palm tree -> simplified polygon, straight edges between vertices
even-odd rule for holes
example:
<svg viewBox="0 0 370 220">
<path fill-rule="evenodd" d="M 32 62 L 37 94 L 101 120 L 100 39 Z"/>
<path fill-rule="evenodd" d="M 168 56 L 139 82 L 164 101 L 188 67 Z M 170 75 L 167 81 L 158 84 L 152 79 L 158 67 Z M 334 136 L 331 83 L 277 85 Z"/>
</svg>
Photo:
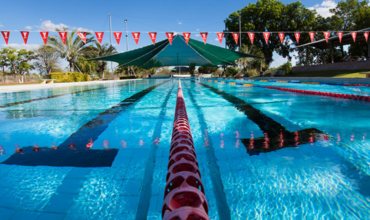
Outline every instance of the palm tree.
<svg viewBox="0 0 370 220">
<path fill-rule="evenodd" d="M 48 37 L 48 42 L 54 51 L 55 50 L 62 57 L 60 58 L 64 58 L 69 62 L 70 72 L 74 72 L 74 68 L 76 61 L 77 57 L 81 56 L 82 55 L 88 51 L 88 47 L 87 45 L 92 42 L 94 42 L 93 37 L 87 37 L 91 34 L 89 33 L 86 34 L 86 44 L 82 41 L 80 37 L 76 36 L 75 38 L 75 35 L 77 30 L 75 30 L 71 32 L 68 32 L 65 43 L 64 45 L 62 41 L 59 37 L 53 36 Z M 69 29 L 64 29 L 65 32 Z M 60 31 L 57 28 L 56 31 Z"/>
<path fill-rule="evenodd" d="M 259 48 L 253 45 L 246 45 L 244 44 L 243 46 L 239 48 L 239 52 L 247 54 L 259 56 L 263 56 L 263 54 Z M 237 64 L 237 65 L 243 68 L 243 72 L 246 73 L 247 69 L 248 68 L 250 63 L 255 59 L 253 58 L 246 57 L 244 58 L 240 58 L 234 62 Z"/>
<path fill-rule="evenodd" d="M 97 43 L 99 42 L 94 42 L 94 46 L 90 45 L 87 50 L 89 51 L 85 54 L 89 57 L 92 58 L 102 57 L 112 55 L 117 53 L 117 50 L 113 46 L 106 43 L 102 44 Z M 98 72 L 102 77 L 104 80 L 104 71 L 107 65 L 107 62 L 105 61 L 96 61 L 97 63 L 97 70 Z"/>
</svg>

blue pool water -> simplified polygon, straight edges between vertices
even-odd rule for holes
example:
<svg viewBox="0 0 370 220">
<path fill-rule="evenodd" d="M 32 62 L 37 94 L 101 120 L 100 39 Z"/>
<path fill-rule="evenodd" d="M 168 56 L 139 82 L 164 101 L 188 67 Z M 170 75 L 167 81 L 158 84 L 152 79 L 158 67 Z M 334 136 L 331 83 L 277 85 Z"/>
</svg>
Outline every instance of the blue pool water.
<svg viewBox="0 0 370 220">
<path fill-rule="evenodd" d="M 141 80 L 84 86 L 37 90 L 14 93 L 0 93 L 0 142 L 6 154 L 0 156 L 0 219 L 161 219 L 161 215 L 177 89 L 177 80 Z M 343 99 L 339 101 L 328 97 L 305 95 L 264 88 L 236 86 L 211 82 L 183 80 L 182 87 L 209 209 L 210 219 L 366 219 L 370 214 L 370 133 L 369 102 Z M 367 88 L 334 86 L 336 89 L 348 92 L 352 91 L 368 92 Z M 320 85 L 280 84 L 325 90 L 332 87 Z M 286 143 L 281 147 L 277 146 L 277 137 L 281 132 L 285 135 Z M 261 146 L 265 132 L 272 139 L 269 147 Z M 84 147 L 92 138 L 93 146 L 89 151 Z M 24 152 L 15 154 L 15 144 L 22 148 Z M 42 148 L 39 152 L 31 150 L 35 143 Z M 252 135 L 255 139 L 254 149 L 249 146 Z M 313 142 L 308 141 L 311 132 L 316 135 Z M 299 141 L 293 140 L 295 130 L 299 136 Z M 50 148 L 53 144 L 60 148 L 56 151 Z M 67 147 L 73 141 L 75 149 Z M 276 82 L 263 84 L 277 86 Z M 154 144 L 157 137 L 160 141 L 159 145 Z"/>
</svg>

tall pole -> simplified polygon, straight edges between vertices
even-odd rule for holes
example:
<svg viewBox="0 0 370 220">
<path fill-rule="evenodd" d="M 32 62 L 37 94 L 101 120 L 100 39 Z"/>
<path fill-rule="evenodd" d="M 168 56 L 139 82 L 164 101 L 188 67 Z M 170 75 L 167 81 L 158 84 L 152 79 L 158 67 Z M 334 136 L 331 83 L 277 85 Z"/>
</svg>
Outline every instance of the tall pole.
<svg viewBox="0 0 370 220">
<path fill-rule="evenodd" d="M 125 19 L 126 29 L 126 40 L 127 48 L 127 52 L 129 50 L 128 41 L 128 36 L 127 23 L 127 19 Z"/>
<path fill-rule="evenodd" d="M 109 14 L 110 29 L 110 44 L 112 47 L 112 27 L 111 18 L 111 14 Z M 113 76 L 113 63 L 111 62 L 112 78 Z"/>
<path fill-rule="evenodd" d="M 225 42 L 225 47 L 227 50 L 226 37 L 226 33 L 224 34 Z M 224 20 L 225 24 L 225 32 L 226 30 L 226 22 Z"/>
<path fill-rule="evenodd" d="M 239 46 L 239 52 L 242 45 L 241 29 L 241 16 L 239 16 L 239 43 L 240 41 Z"/>
</svg>

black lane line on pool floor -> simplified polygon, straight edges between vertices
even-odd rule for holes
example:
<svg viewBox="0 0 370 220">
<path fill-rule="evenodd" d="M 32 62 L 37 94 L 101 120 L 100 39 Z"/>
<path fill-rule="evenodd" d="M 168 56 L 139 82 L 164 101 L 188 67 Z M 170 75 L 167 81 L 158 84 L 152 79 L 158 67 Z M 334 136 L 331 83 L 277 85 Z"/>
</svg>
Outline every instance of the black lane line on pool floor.
<svg viewBox="0 0 370 220">
<path fill-rule="evenodd" d="M 8 159 L 1 163 L 1 164 L 33 166 L 63 166 L 86 167 L 110 167 L 119 150 L 113 148 L 105 150 L 100 150 L 86 149 L 86 145 L 91 138 L 93 141 L 97 140 L 100 134 L 104 132 L 108 126 L 116 117 L 130 106 L 139 100 L 154 89 L 168 82 L 168 80 L 150 87 L 127 98 L 103 112 L 93 119 L 88 122 L 75 132 L 61 144 L 59 145 L 57 150 L 52 149 L 49 147 L 43 147 L 38 151 L 32 151 L 35 149 L 31 146 L 21 148 L 24 152 L 12 154 Z M 72 141 L 75 146 L 74 148 L 68 148 Z"/>
<path fill-rule="evenodd" d="M 255 108 L 251 105 L 245 102 L 245 101 L 223 91 L 202 83 L 199 83 L 204 87 L 219 95 L 232 104 L 241 112 L 242 112 L 247 116 L 249 120 L 253 121 L 260 129 L 264 133 L 268 135 L 269 141 L 267 147 L 265 137 L 260 137 L 253 140 L 247 139 L 241 139 L 242 143 L 246 147 L 248 155 L 257 155 L 261 153 L 265 153 L 282 149 L 288 147 L 296 147 L 296 146 L 314 142 L 319 140 L 323 140 L 324 133 L 316 128 L 312 128 L 304 129 L 296 132 L 291 132 L 287 130 L 284 126 L 264 114 L 260 110 Z M 284 141 L 282 146 L 281 143 L 282 138 L 280 136 L 282 133 Z M 311 138 L 311 134 L 314 139 L 309 139 Z M 298 139 L 295 137 L 299 137 Z"/>
<path fill-rule="evenodd" d="M 228 205 L 221 177 L 220 171 L 214 151 L 213 146 L 212 140 L 209 138 L 209 145 L 207 148 L 206 153 L 209 171 L 212 183 L 213 192 L 215 196 L 219 219 L 226 220 L 231 220 L 231 214 L 230 209 Z M 190 100 L 194 107 L 197 111 L 197 116 L 201 129 L 203 136 L 206 136 L 205 132 L 208 128 L 201 107 L 197 103 L 193 93 L 187 87 L 187 90 Z"/>
<path fill-rule="evenodd" d="M 153 177 L 156 160 L 156 154 L 158 147 L 154 142 L 157 137 L 160 137 L 161 133 L 161 129 L 163 124 L 163 118 L 165 117 L 167 108 L 166 107 L 173 90 L 174 86 L 173 84 L 171 88 L 166 96 L 164 101 L 161 106 L 162 108 L 161 112 L 160 112 L 158 120 L 155 126 L 154 132 L 152 138 L 152 144 L 151 144 L 145 169 L 143 182 L 141 190 L 139 197 L 137 210 L 136 215 L 136 220 L 140 220 L 147 219 L 150 202 L 152 191 L 151 186 L 153 181 Z"/>
<path fill-rule="evenodd" d="M 221 96 L 226 100 L 233 104 L 240 104 L 235 106 L 239 111 L 244 112 L 247 117 L 259 126 L 260 129 L 264 132 L 269 132 L 270 142 L 273 146 L 270 145 L 270 150 L 263 147 L 265 141 L 264 138 L 259 138 L 255 140 L 255 144 L 254 149 L 249 149 L 250 141 L 249 139 L 241 139 L 243 143 L 247 149 L 248 154 L 253 155 L 258 154 L 262 152 L 269 152 L 274 150 L 278 150 L 287 147 L 292 147 L 300 145 L 309 143 L 309 133 L 311 132 L 315 134 L 315 140 L 313 141 L 323 140 L 322 136 L 324 133 L 314 128 L 306 129 L 299 131 L 298 132 L 300 138 L 298 141 L 293 138 L 294 133 L 286 130 L 282 125 L 265 115 L 259 110 L 254 108 L 248 104 L 244 101 L 232 95 L 226 93 L 221 90 L 217 89 L 205 84 L 201 83 L 201 85 L 209 89 L 215 93 Z M 343 158 L 343 162 L 339 168 L 343 170 L 341 173 L 345 175 L 349 179 L 356 180 L 357 185 L 355 190 L 361 194 L 366 197 L 370 197 L 370 176 L 366 174 L 354 165 Z M 282 133 L 284 134 L 286 146 L 285 144 L 283 147 L 276 146 L 279 142 L 277 135 L 273 136 L 274 132 L 278 133 L 280 131 L 277 129 L 282 129 Z M 287 135 L 290 139 L 286 139 Z M 242 103 L 244 105 L 239 105 Z M 273 137 L 275 139 L 270 138 Z"/>
<path fill-rule="evenodd" d="M 0 105 L 0 108 L 4 108 L 13 106 L 23 104 L 32 102 L 37 101 L 53 98 L 55 98 L 63 96 L 72 95 L 87 92 L 99 90 L 110 88 L 112 87 L 101 87 L 103 88 L 98 88 L 85 90 L 74 92 L 63 94 L 58 95 L 50 96 L 39 98 L 27 100 L 11 103 L 6 104 L 2 105 Z M 126 85 L 126 82 L 125 84 L 122 85 Z M 120 84 L 119 86 L 121 86 Z"/>
</svg>

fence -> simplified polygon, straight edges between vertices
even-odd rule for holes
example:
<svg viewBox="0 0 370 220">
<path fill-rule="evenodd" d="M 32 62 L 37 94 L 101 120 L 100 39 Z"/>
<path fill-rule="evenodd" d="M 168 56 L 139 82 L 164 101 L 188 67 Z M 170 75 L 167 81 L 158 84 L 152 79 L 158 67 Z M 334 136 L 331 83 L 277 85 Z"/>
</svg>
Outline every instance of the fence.
<svg viewBox="0 0 370 220">
<path fill-rule="evenodd" d="M 0 78 L 0 84 L 16 84 L 21 82 L 22 80 L 22 75 L 1 75 Z M 36 83 L 35 79 L 42 79 L 46 77 L 47 76 L 29 75 L 24 75 L 23 78 L 23 82 L 26 83 L 32 83 L 32 82 Z"/>
</svg>

